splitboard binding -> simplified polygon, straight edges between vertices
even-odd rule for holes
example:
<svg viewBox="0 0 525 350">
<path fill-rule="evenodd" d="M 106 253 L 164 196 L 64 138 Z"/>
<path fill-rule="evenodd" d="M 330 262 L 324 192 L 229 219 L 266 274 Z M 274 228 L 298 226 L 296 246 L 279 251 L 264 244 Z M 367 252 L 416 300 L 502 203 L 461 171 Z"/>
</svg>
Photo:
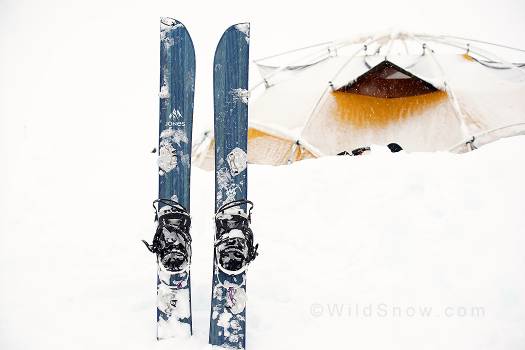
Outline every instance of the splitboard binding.
<svg viewBox="0 0 525 350">
<path fill-rule="evenodd" d="M 153 206 L 155 210 L 155 220 L 157 223 L 157 228 L 151 245 L 144 240 L 143 241 L 149 251 L 156 254 L 159 265 L 165 270 L 170 273 L 180 273 L 188 271 L 191 261 L 191 238 L 190 233 L 191 219 L 189 214 L 185 208 L 178 202 L 168 199 L 158 199 L 153 202 Z"/>
<path fill-rule="evenodd" d="M 250 227 L 251 219 L 251 211 L 253 208 L 253 203 L 248 200 L 238 200 L 223 205 L 217 212 L 215 216 L 216 231 L 215 244 L 215 255 L 217 267 L 223 272 L 229 275 L 236 275 L 245 271 L 248 266 L 257 256 L 258 243 L 254 245 L 253 233 Z M 246 210 L 241 209 L 245 205 L 250 208 Z"/>
</svg>

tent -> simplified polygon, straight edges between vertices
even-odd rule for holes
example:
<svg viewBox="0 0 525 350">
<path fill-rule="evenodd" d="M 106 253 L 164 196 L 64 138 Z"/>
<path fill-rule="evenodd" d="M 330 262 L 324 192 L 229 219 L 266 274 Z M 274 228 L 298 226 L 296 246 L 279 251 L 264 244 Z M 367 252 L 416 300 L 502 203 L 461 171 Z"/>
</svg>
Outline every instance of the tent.
<svg viewBox="0 0 525 350">
<path fill-rule="evenodd" d="M 254 61 L 264 79 L 250 89 L 248 145 L 248 160 L 252 163 L 279 165 L 303 159 L 332 155 L 373 144 L 384 145 L 395 142 L 408 151 L 440 151 L 465 152 L 500 138 L 525 133 L 525 64 L 511 62 L 516 54 L 522 55 L 525 51 L 482 41 L 455 37 L 405 33 L 387 33 L 336 42 L 324 43 Z M 213 168 L 213 134 L 209 131 L 195 147 L 194 163 L 208 169 Z M 286 64 L 274 64 L 278 59 Z"/>
</svg>

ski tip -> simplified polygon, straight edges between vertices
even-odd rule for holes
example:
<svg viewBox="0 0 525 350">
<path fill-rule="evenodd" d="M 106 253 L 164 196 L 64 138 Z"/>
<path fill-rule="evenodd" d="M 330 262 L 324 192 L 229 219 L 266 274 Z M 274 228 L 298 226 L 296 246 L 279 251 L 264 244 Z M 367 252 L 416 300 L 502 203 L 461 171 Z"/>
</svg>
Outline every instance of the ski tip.
<svg viewBox="0 0 525 350">
<path fill-rule="evenodd" d="M 217 47 L 220 47 L 222 42 L 225 40 L 230 40 L 235 37 L 244 41 L 249 45 L 250 39 L 250 22 L 242 22 L 244 23 L 239 23 L 232 25 L 225 30 L 220 39 Z"/>
<path fill-rule="evenodd" d="M 242 22 L 244 23 L 240 23 L 234 24 L 227 28 L 224 32 L 222 36 L 223 37 L 227 34 L 233 32 L 239 32 L 245 35 L 246 38 L 249 39 L 250 33 L 250 23 L 248 22 Z"/>
<path fill-rule="evenodd" d="M 232 25 L 229 29 L 233 29 L 237 30 L 241 32 L 248 38 L 250 37 L 250 23 L 248 22 L 242 22 L 244 23 L 240 23 Z"/>
<path fill-rule="evenodd" d="M 181 22 L 173 18 L 167 17 L 160 17 L 160 21 L 161 27 L 170 28 L 174 29 L 175 28 L 181 27 L 185 27 Z"/>
<path fill-rule="evenodd" d="M 167 17 L 160 17 L 160 37 L 161 41 L 167 42 L 169 48 L 173 44 L 167 38 L 168 35 L 175 35 L 180 36 L 185 39 L 186 42 L 189 42 L 190 47 L 193 49 L 193 42 L 185 25 L 181 22 L 173 18 Z M 171 32 L 173 34 L 167 34 Z"/>
</svg>

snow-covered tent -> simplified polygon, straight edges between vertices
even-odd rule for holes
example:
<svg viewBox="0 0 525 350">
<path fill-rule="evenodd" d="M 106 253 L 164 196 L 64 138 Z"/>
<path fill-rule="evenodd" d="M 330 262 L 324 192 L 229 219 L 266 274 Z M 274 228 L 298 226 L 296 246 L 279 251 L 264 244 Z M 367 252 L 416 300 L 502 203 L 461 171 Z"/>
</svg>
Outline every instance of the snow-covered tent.
<svg viewBox="0 0 525 350">
<path fill-rule="evenodd" d="M 316 45 L 255 61 L 263 78 L 262 82 L 251 88 L 248 157 L 251 163 L 279 165 L 298 160 L 336 154 L 372 144 L 385 145 L 392 142 L 399 143 L 406 151 L 440 151 L 465 152 L 500 138 L 525 133 L 525 65 L 516 62 L 512 54 L 524 54 L 522 50 L 476 40 L 445 36 L 403 33 L 390 33 Z M 195 163 L 204 168 L 213 168 L 213 136 L 210 132 L 195 148 Z M 284 65 L 272 63 L 284 59 L 288 61 Z"/>
</svg>

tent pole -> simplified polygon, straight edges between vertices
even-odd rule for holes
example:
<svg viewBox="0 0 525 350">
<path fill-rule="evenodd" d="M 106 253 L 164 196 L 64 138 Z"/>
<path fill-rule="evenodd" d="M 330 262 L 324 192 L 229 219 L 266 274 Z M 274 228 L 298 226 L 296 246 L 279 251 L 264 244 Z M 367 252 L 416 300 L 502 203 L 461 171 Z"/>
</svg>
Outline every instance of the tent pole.
<svg viewBox="0 0 525 350">
<path fill-rule="evenodd" d="M 473 42 L 490 45 L 502 48 L 523 52 L 525 52 L 525 50 L 523 49 L 513 47 L 505 45 L 498 44 L 480 40 L 462 37 L 457 36 L 445 35 L 439 35 L 439 37 L 446 38 L 456 39 L 469 42 Z"/>
<path fill-rule="evenodd" d="M 489 60 L 493 59 L 502 63 L 506 65 L 511 69 L 518 69 L 521 73 L 525 74 L 525 70 L 521 68 L 516 66 L 512 63 L 505 60 L 500 57 L 493 54 L 489 53 L 481 48 L 470 45 L 468 45 L 468 50 L 476 54 Z M 430 36 L 430 40 L 446 45 L 459 48 L 463 48 L 459 43 L 455 42 L 450 42 L 450 40 L 446 40 L 440 39 Z"/>
<path fill-rule="evenodd" d="M 328 42 L 324 42 L 304 47 L 296 49 L 289 50 L 281 53 L 268 56 L 252 61 L 255 63 L 273 58 L 279 57 L 284 55 L 296 52 L 309 49 L 314 48 L 319 46 L 330 45 L 334 43 L 333 41 L 326 41 Z"/>
<path fill-rule="evenodd" d="M 446 77 L 445 71 L 441 65 L 437 60 L 434 55 L 434 50 L 427 45 L 425 45 L 429 50 L 429 55 L 436 66 L 440 72 L 442 77 L 445 89 L 450 100 L 457 117 L 460 123 L 461 128 L 464 138 L 467 138 L 470 134 L 469 130 L 465 122 L 466 118 L 461 109 L 457 98 L 451 87 L 448 83 Z M 417 39 L 413 34 L 409 34 L 414 40 L 422 44 L 426 44 Z"/>
<path fill-rule="evenodd" d="M 292 163 L 293 163 L 295 157 L 295 153 L 297 149 L 297 147 L 300 147 L 300 143 L 299 140 L 296 140 L 296 142 L 294 142 L 291 148 L 289 157 L 287 163 L 288 165 Z"/>
<path fill-rule="evenodd" d="M 306 122 L 302 128 L 300 134 L 300 138 L 304 131 L 309 125 L 313 116 L 324 98 L 328 92 L 334 89 L 333 82 L 347 66 L 352 60 L 356 57 L 367 47 L 372 43 L 377 42 L 387 36 L 383 35 L 373 38 L 371 37 L 366 40 L 359 50 L 355 51 L 343 64 L 329 82 L 310 112 L 308 118 Z"/>
<path fill-rule="evenodd" d="M 409 51 L 408 46 L 405 39 L 403 38 L 399 40 L 403 41 L 402 42 L 402 45 L 403 43 L 405 49 L 406 55 L 410 55 Z"/>
<path fill-rule="evenodd" d="M 525 135 L 525 123 L 517 123 L 509 125 L 505 126 L 496 128 L 489 130 L 476 134 L 471 138 L 463 141 L 453 146 L 448 149 L 449 152 L 462 153 L 461 151 L 465 146 L 469 147 L 469 142 L 473 142 L 477 139 L 483 139 L 483 137 L 499 131 L 511 129 L 516 131 L 510 132 L 505 133 L 506 136 L 501 137 L 507 137 L 521 135 Z M 480 146 L 473 146 L 477 148 L 487 143 L 488 142 L 482 142 Z"/>
<path fill-rule="evenodd" d="M 268 81 L 268 79 L 285 70 L 295 63 L 305 60 L 309 58 L 311 59 L 315 58 L 315 59 L 319 58 L 320 59 L 325 57 L 329 57 L 327 52 L 323 49 L 324 50 L 317 51 L 301 57 L 298 59 L 281 66 L 274 71 L 269 74 L 262 77 L 262 80 L 257 83 L 248 90 L 251 92 L 260 86 L 264 84 L 267 88 L 271 86 Z"/>
<path fill-rule="evenodd" d="M 323 48 L 322 50 L 318 50 L 314 52 L 307 55 L 301 57 L 286 64 L 281 66 L 274 71 L 267 75 L 263 77 L 263 79 L 250 88 L 248 92 L 251 92 L 260 86 L 264 84 L 266 86 L 270 86 L 268 79 L 285 70 L 292 65 L 307 59 L 317 58 L 321 58 L 330 57 L 329 52 Z M 331 42 L 336 50 L 343 47 L 354 44 L 359 44 L 367 40 L 362 37 L 357 37 L 359 38 L 351 39 L 339 42 Z"/>
<path fill-rule="evenodd" d="M 472 52 L 488 60 L 490 60 L 490 58 L 474 50 L 472 50 L 470 45 L 464 46 L 445 41 L 446 40 L 430 37 L 420 37 L 426 40 L 434 42 L 443 45 L 457 48 L 466 50 L 468 54 L 469 53 Z"/>
<path fill-rule="evenodd" d="M 388 40 L 386 45 L 387 45 L 386 51 L 385 53 L 385 57 L 388 57 L 391 51 L 393 44 L 394 40 L 391 35 Z"/>
</svg>

